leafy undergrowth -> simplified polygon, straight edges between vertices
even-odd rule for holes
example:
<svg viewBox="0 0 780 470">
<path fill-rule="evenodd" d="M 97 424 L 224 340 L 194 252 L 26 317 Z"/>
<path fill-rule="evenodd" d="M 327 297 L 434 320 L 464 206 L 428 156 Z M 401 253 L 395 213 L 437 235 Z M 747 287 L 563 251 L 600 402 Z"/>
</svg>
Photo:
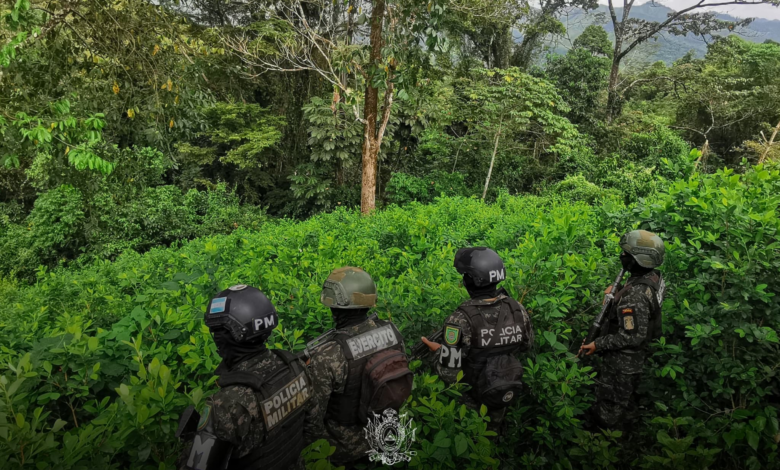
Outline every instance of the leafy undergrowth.
<svg viewBox="0 0 780 470">
<path fill-rule="evenodd" d="M 329 311 L 319 303 L 319 289 L 330 270 L 343 265 L 361 266 L 373 276 L 379 288 L 378 314 L 399 324 L 409 346 L 434 329 L 467 296 L 451 263 L 457 248 L 469 245 L 487 245 L 499 251 L 508 266 L 505 287 L 529 308 L 537 333 L 537 344 L 525 360 L 526 395 L 508 414 L 506 432 L 493 438 L 480 412 L 463 408 L 455 401 L 463 386 L 447 387 L 420 366 L 413 395 L 406 407 L 418 427 L 413 466 L 420 468 L 613 468 L 631 465 L 647 468 L 777 468 L 778 348 L 777 334 L 780 255 L 777 236 L 780 175 L 773 169 L 758 167 L 738 176 L 729 170 L 670 183 L 654 199 L 629 208 L 610 202 L 589 205 L 548 198 L 502 196 L 491 206 L 474 199 L 443 198 L 430 205 L 395 206 L 366 218 L 344 209 L 301 222 L 267 222 L 256 231 L 239 230 L 229 235 L 198 239 L 175 249 L 154 249 L 143 255 L 126 253 L 113 262 L 98 262 L 82 270 L 40 271 L 31 287 L 0 282 L 0 368 L 0 457 L 10 468 L 67 469 L 117 468 L 172 469 L 180 447 L 173 434 L 181 411 L 191 403 L 199 407 L 215 388 L 212 373 L 219 360 L 202 318 L 208 299 L 219 290 L 238 282 L 259 286 L 280 311 L 281 324 L 271 341 L 278 347 L 299 350 L 307 339 L 330 327 Z M 593 434 L 583 431 L 581 419 L 592 400 L 593 369 L 571 357 L 617 267 L 618 233 L 635 226 L 657 231 L 667 242 L 666 276 L 670 291 L 664 304 L 664 337 L 656 344 L 644 379 L 641 422 L 628 437 L 607 430 Z M 316 460 L 328 455 L 327 445 L 309 453 Z"/>
</svg>

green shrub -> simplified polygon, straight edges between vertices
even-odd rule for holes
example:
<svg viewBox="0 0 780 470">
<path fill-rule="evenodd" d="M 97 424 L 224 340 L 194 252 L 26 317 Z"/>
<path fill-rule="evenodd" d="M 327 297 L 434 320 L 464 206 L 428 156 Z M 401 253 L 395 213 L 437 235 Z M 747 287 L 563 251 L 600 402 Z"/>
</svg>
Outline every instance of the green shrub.
<svg viewBox="0 0 780 470">
<path fill-rule="evenodd" d="M 34 287 L 6 283 L 0 291 L 0 334 L 4 339 L 0 352 L 0 457 L 13 468 L 172 468 L 180 445 L 173 436 L 177 416 L 189 404 L 202 405 L 204 398 L 215 390 L 213 372 L 219 360 L 202 318 L 208 298 L 221 289 L 238 282 L 260 286 L 278 307 L 282 321 L 271 341 L 277 347 L 300 349 L 304 341 L 332 326 L 329 311 L 318 302 L 322 281 L 335 266 L 358 265 L 372 274 L 379 288 L 378 315 L 394 320 L 412 346 L 422 334 L 429 334 L 467 296 L 451 263 L 456 249 L 468 245 L 490 245 L 504 257 L 508 272 L 504 286 L 529 309 L 537 333 L 534 348 L 524 359 L 526 392 L 507 414 L 507 432 L 496 440 L 486 432 L 485 421 L 476 410 L 462 410 L 454 399 L 463 389 L 447 387 L 428 373 L 417 373 L 415 390 L 405 409 L 414 418 L 417 434 L 415 465 L 421 468 L 573 468 L 578 467 L 777 468 L 778 400 L 777 359 L 780 355 L 776 326 L 780 321 L 777 238 L 780 170 L 758 167 L 738 175 L 729 170 L 667 183 L 656 196 L 630 209 L 609 200 L 596 208 L 555 198 L 499 196 L 494 205 L 468 198 L 440 198 L 433 204 L 392 207 L 365 218 L 353 210 L 340 209 L 302 222 L 267 221 L 257 231 L 240 228 L 226 235 L 203 237 L 176 248 L 153 248 L 143 255 L 130 251 L 111 262 L 99 260 L 81 269 L 38 270 Z M 667 242 L 666 276 L 669 290 L 664 305 L 664 337 L 655 343 L 643 381 L 640 420 L 628 439 L 608 430 L 591 433 L 582 430 L 583 415 L 592 402 L 593 366 L 572 358 L 617 267 L 618 234 L 636 225 L 659 232 Z M 322 461 L 331 451 L 320 446 L 308 454 L 311 460 Z M 29 450 L 22 463 L 21 446 Z"/>
<path fill-rule="evenodd" d="M 439 196 L 467 195 L 468 191 L 464 182 L 464 175 L 460 173 L 451 173 L 436 171 L 425 177 L 418 177 L 403 173 L 394 173 L 385 188 L 387 203 L 402 205 L 414 201 L 422 203 L 429 203 Z"/>
<path fill-rule="evenodd" d="M 586 180 L 583 175 L 576 175 L 567 177 L 550 188 L 549 193 L 559 195 L 573 201 L 580 201 L 592 204 L 601 199 L 608 197 L 620 197 L 620 192 L 616 190 L 606 190 Z"/>
</svg>

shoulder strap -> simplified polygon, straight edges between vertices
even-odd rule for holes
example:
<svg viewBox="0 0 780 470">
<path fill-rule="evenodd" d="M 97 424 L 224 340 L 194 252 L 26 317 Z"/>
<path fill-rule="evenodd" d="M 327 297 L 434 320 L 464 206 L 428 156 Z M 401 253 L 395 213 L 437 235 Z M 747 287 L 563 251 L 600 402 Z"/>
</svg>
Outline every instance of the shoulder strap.
<svg viewBox="0 0 780 470">
<path fill-rule="evenodd" d="M 299 375 L 303 370 L 300 363 L 300 359 L 294 354 L 288 351 L 280 349 L 273 349 L 272 352 L 280 359 L 291 369 L 292 369 L 295 375 Z"/>
<path fill-rule="evenodd" d="M 217 381 L 218 385 L 223 388 L 236 385 L 249 387 L 255 391 L 262 394 L 265 399 L 271 392 L 267 386 L 268 378 L 275 376 L 282 367 L 277 367 L 269 372 L 264 378 L 259 377 L 256 373 L 245 371 L 233 371 L 220 375 Z M 293 354 L 287 351 L 278 349 L 272 349 L 271 351 L 282 360 L 287 368 L 292 370 L 297 377 L 303 370 L 297 357 Z"/>
<path fill-rule="evenodd" d="M 351 360 L 355 358 L 351 351 L 346 342 L 346 341 L 353 336 L 343 332 L 338 332 L 333 336 L 333 340 L 338 343 L 341 349 L 347 360 Z"/>
<path fill-rule="evenodd" d="M 220 387 L 224 388 L 237 385 L 244 386 L 251 388 L 257 392 L 263 393 L 264 395 L 269 394 L 265 383 L 266 381 L 260 378 L 256 374 L 245 371 L 233 371 L 235 372 L 230 372 L 219 377 L 217 381 Z"/>
</svg>

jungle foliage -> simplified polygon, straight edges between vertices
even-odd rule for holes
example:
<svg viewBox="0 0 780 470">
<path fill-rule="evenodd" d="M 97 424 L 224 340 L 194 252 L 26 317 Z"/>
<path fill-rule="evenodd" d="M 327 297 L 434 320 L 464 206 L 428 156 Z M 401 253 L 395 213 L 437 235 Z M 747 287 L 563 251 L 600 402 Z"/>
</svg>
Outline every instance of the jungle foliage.
<svg viewBox="0 0 780 470">
<path fill-rule="evenodd" d="M 112 262 L 98 261 L 80 270 L 37 271 L 34 286 L 3 283 L 0 323 L 4 340 L 0 355 L 5 371 L 0 380 L 0 456 L 14 468 L 171 468 L 180 446 L 173 434 L 179 413 L 189 404 L 202 406 L 204 397 L 215 391 L 213 368 L 220 362 L 202 317 L 210 295 L 234 283 L 248 283 L 262 288 L 277 306 L 282 319 L 270 343 L 293 351 L 332 325 L 329 311 L 319 303 L 320 284 L 334 266 L 359 265 L 375 276 L 379 291 L 378 315 L 394 320 L 411 344 L 421 335 L 430 333 L 466 295 L 451 264 L 455 251 L 463 245 L 488 245 L 497 249 L 508 265 L 505 287 L 528 307 L 539 335 L 532 352 L 524 357 L 526 390 L 520 403 L 510 410 L 507 432 L 496 445 L 488 440 L 485 417 L 456 403 L 463 386 L 446 387 L 418 363 L 415 391 L 406 406 L 418 429 L 417 455 L 410 465 L 421 468 L 581 468 L 617 468 L 631 461 L 643 468 L 777 468 L 779 340 L 774 326 L 780 319 L 777 242 L 780 171 L 774 166 L 720 170 L 713 174 L 690 173 L 696 153 L 683 159 L 664 161 L 670 172 L 685 171 L 689 176 L 666 182 L 653 199 L 627 207 L 620 198 L 602 198 L 596 206 L 555 195 L 544 197 L 499 195 L 490 205 L 470 197 L 439 198 L 430 206 L 416 203 L 381 211 L 368 218 L 344 208 L 300 222 L 268 220 L 256 230 L 241 228 L 228 235 L 204 237 L 177 248 L 153 249 L 142 255 L 129 251 Z M 642 417 L 627 447 L 617 431 L 585 432 L 581 417 L 592 401 L 593 363 L 576 362 L 572 357 L 617 263 L 619 233 L 635 226 L 657 231 L 667 242 L 666 277 L 671 290 L 664 303 L 664 337 L 655 343 L 642 390 Z"/>
<path fill-rule="evenodd" d="M 707 14 L 676 17 L 673 34 L 692 32 L 709 40 L 706 57 L 686 55 L 672 64 L 633 65 L 633 42 L 616 47 L 602 26 L 589 26 L 564 55 L 540 55 L 545 40 L 566 33 L 559 16 L 575 8 L 594 9 L 592 1 L 526 1 L 434 0 L 236 2 L 115 0 L 16 0 L 0 3 L 0 303 L 0 463 L 19 469 L 172 469 L 181 445 L 173 436 L 180 412 L 191 403 L 199 407 L 216 388 L 213 371 L 220 360 L 202 318 L 208 298 L 236 282 L 259 286 L 279 308 L 282 321 L 271 342 L 293 351 L 332 325 L 328 311 L 318 301 L 326 273 L 343 264 L 363 267 L 379 286 L 379 315 L 398 323 L 410 346 L 433 329 L 466 297 L 451 261 L 460 246 L 483 245 L 497 249 L 507 264 L 506 288 L 529 308 L 537 331 L 534 350 L 524 358 L 526 393 L 509 414 L 507 434 L 495 439 L 482 412 L 458 405 L 465 385 L 444 386 L 425 363 L 416 364 L 415 391 L 404 409 L 417 423 L 414 468 L 678 468 L 779 468 L 778 255 L 780 46 L 727 35 L 734 25 Z M 643 381 L 641 419 L 628 436 L 612 430 L 584 431 L 582 419 L 593 400 L 594 364 L 572 358 L 617 266 L 618 235 L 634 227 L 656 231 L 667 243 L 664 336 L 656 343 Z M 376 213 L 360 216 L 367 157 L 375 158 Z M 320 441 L 305 452 L 311 468 L 329 468 L 330 445 Z M 627 36 L 662 24 L 627 18 Z"/>
</svg>

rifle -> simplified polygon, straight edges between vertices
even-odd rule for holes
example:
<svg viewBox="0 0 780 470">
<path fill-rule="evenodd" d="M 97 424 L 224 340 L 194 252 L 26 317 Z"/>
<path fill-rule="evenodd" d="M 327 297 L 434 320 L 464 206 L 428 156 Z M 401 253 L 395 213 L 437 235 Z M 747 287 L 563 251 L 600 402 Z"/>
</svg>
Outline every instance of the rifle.
<svg viewBox="0 0 780 470">
<path fill-rule="evenodd" d="M 606 314 L 609 310 L 614 299 L 614 294 L 618 286 L 624 277 L 626 271 L 623 267 L 605 297 L 601 310 L 594 320 L 591 326 L 583 344 L 588 344 L 594 341 L 601 331 Z M 582 350 L 580 350 L 575 357 L 580 358 L 582 354 Z"/>
<path fill-rule="evenodd" d="M 318 337 L 308 342 L 303 350 L 294 354 L 298 359 L 303 361 L 308 364 L 308 363 L 311 358 L 312 350 L 318 346 L 330 340 L 331 336 L 335 335 L 336 329 L 330 329 Z"/>
<path fill-rule="evenodd" d="M 412 348 L 412 353 L 410 359 L 414 360 L 417 359 L 421 359 L 431 352 L 427 345 L 421 341 Z M 443 327 L 427 338 L 432 342 L 441 343 L 443 337 L 444 331 Z"/>
</svg>

